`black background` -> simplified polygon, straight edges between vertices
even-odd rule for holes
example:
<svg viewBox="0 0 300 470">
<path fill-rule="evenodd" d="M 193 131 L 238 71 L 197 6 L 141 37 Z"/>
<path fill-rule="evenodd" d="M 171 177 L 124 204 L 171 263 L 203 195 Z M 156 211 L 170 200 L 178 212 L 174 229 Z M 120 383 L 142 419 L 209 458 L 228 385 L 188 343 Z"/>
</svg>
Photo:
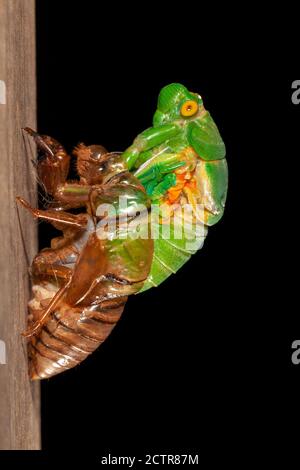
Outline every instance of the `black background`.
<svg viewBox="0 0 300 470">
<path fill-rule="evenodd" d="M 293 219 L 287 215 L 289 209 L 295 209 L 290 192 L 282 188 L 294 171 L 283 163 L 287 155 L 296 155 L 300 110 L 291 103 L 291 80 L 281 80 L 276 73 L 264 71 L 255 61 L 244 64 L 239 56 L 231 63 L 220 63 L 221 53 L 214 49 L 215 69 L 202 59 L 200 44 L 191 55 L 184 54 L 170 35 L 162 35 L 161 41 L 140 45 L 140 39 L 149 37 L 149 30 L 144 30 L 138 22 L 130 37 L 125 23 L 121 31 L 112 18 L 104 18 L 98 1 L 78 3 L 39 1 L 37 7 L 38 125 L 39 132 L 54 136 L 70 150 L 79 142 L 100 143 L 110 150 L 124 150 L 139 132 L 150 126 L 160 88 L 171 82 L 180 82 L 193 91 L 199 92 L 217 124 L 226 144 L 230 178 L 227 204 L 224 218 L 209 231 L 204 247 L 175 275 L 158 288 L 130 298 L 122 318 L 109 338 L 95 353 L 77 368 L 42 383 L 43 449 L 49 451 L 76 449 L 76 455 L 103 455 L 108 450 L 117 455 L 152 449 L 158 452 L 168 449 L 176 453 L 185 447 L 203 454 L 212 447 L 212 459 L 217 453 L 234 455 L 237 448 L 249 444 L 247 433 L 251 435 L 250 447 L 265 446 L 266 435 L 276 428 L 279 419 L 292 417 L 297 404 L 300 368 L 291 364 L 291 342 L 298 337 L 299 321 L 290 301 L 294 288 L 291 272 L 282 266 L 282 259 L 296 257 L 292 243 L 286 244 L 284 237 Z M 47 225 L 40 225 L 40 247 L 47 246 L 53 233 Z"/>
</svg>

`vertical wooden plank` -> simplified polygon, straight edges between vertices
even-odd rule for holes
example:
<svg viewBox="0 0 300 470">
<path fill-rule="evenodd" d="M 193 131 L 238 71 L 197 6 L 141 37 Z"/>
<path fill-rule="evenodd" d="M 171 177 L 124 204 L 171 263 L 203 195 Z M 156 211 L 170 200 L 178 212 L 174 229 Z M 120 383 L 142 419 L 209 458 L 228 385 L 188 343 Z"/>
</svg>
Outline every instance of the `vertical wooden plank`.
<svg viewBox="0 0 300 470">
<path fill-rule="evenodd" d="M 16 195 L 21 195 L 30 201 L 32 205 L 36 205 L 36 186 L 34 174 L 31 165 L 29 152 L 25 148 L 21 128 L 25 126 L 36 127 L 35 51 L 35 7 L 34 0 L 0 0 L 0 184 L 1 215 L 0 220 L 0 334 L 1 348 L 0 369 L 0 449 L 40 449 L 40 423 L 39 384 L 28 381 L 26 343 L 19 334 L 25 329 L 27 318 L 27 303 L 30 291 L 28 275 L 28 267 L 37 249 L 37 229 L 36 224 L 25 211 L 17 208 L 15 200 Z"/>
</svg>

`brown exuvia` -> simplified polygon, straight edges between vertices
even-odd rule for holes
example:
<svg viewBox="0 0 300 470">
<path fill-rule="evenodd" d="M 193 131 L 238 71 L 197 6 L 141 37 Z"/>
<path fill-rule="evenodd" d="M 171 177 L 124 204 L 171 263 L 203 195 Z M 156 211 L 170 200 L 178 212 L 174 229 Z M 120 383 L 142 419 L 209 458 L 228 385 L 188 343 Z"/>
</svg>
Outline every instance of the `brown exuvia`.
<svg viewBox="0 0 300 470">
<path fill-rule="evenodd" d="M 73 152 L 79 179 L 72 182 L 67 180 L 71 158 L 60 143 L 48 136 L 43 136 L 26 127 L 25 131 L 33 137 L 41 154 L 37 166 L 39 181 L 52 200 L 45 210 L 33 209 L 21 196 L 16 199 L 35 217 L 49 222 L 56 228 L 62 231 L 63 236 L 52 239 L 50 248 L 44 249 L 35 256 L 31 268 L 33 287 L 33 297 L 29 303 L 29 328 L 23 335 L 28 338 L 30 373 L 31 379 L 41 379 L 53 376 L 79 364 L 105 340 L 122 314 L 128 295 L 138 292 L 149 274 L 153 253 L 153 242 L 150 238 L 132 237 L 122 238 L 117 236 L 122 229 L 124 216 L 134 219 L 134 209 L 141 203 L 147 207 L 150 203 L 143 187 L 135 177 L 127 171 L 126 167 L 118 153 L 108 153 L 102 146 L 96 145 L 87 146 L 80 144 Z M 98 210 L 102 204 L 110 204 L 115 208 L 117 216 L 114 233 L 107 237 L 98 237 L 98 227 L 103 217 Z M 130 201 L 130 206 L 120 212 L 118 200 L 121 196 Z M 146 213 L 144 223 L 148 225 L 148 217 Z M 72 209 L 77 209 L 77 213 L 71 213 Z"/>
</svg>

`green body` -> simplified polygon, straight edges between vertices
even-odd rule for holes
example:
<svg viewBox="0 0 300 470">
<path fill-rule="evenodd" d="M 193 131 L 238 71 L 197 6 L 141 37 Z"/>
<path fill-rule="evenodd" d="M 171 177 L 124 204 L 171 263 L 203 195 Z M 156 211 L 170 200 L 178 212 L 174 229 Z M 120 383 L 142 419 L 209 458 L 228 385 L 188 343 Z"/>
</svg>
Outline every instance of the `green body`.
<svg viewBox="0 0 300 470">
<path fill-rule="evenodd" d="M 227 191 L 228 177 L 227 166 L 225 158 L 225 146 L 217 128 L 209 112 L 205 110 L 201 97 L 194 93 L 189 92 L 182 84 L 170 84 L 162 89 L 159 95 L 157 107 L 153 120 L 153 126 L 138 135 L 131 146 L 122 155 L 128 167 L 141 182 L 154 203 L 161 204 L 176 185 L 176 174 L 192 175 L 196 185 L 196 189 L 190 190 L 186 185 L 185 194 L 203 207 L 202 212 L 198 213 L 195 208 L 194 217 L 197 221 L 198 227 L 202 225 L 201 235 L 195 233 L 195 228 L 185 232 L 183 238 L 178 238 L 175 233 L 176 219 L 171 226 L 170 234 L 166 237 L 162 236 L 163 226 L 160 222 L 156 226 L 161 236 L 154 241 L 154 255 L 150 274 L 142 290 L 158 285 L 162 282 L 171 274 L 176 272 L 203 244 L 207 231 L 206 227 L 215 224 L 223 215 Z"/>
</svg>

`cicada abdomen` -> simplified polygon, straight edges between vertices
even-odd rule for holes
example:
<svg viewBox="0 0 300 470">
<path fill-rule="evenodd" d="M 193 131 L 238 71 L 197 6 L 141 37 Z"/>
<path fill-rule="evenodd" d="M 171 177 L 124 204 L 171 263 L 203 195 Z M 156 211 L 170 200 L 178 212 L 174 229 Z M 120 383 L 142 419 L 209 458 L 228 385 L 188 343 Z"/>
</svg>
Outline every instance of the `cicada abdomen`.
<svg viewBox="0 0 300 470">
<path fill-rule="evenodd" d="M 70 158 L 60 144 L 48 136 L 41 136 L 31 130 L 26 129 L 34 138 L 43 155 L 38 164 L 38 174 L 42 184 L 53 200 L 46 210 L 32 209 L 24 199 L 17 198 L 34 216 L 46 220 L 62 231 L 63 236 L 52 240 L 51 248 L 43 250 L 34 258 L 31 269 L 33 285 L 33 297 L 29 304 L 30 319 L 29 330 L 23 334 L 29 338 L 30 375 L 31 379 L 45 379 L 78 365 L 107 338 L 122 314 L 128 295 L 138 292 L 142 287 L 149 274 L 153 252 L 153 242 L 149 236 L 140 237 L 139 233 L 148 230 L 148 213 L 149 199 L 143 187 L 135 177 L 128 172 L 119 154 L 109 153 L 101 146 L 78 146 L 74 152 L 77 162 L 78 182 L 67 182 Z M 81 207 L 83 212 L 74 214 L 68 210 Z M 139 224 L 134 224 L 138 214 Z"/>
</svg>

